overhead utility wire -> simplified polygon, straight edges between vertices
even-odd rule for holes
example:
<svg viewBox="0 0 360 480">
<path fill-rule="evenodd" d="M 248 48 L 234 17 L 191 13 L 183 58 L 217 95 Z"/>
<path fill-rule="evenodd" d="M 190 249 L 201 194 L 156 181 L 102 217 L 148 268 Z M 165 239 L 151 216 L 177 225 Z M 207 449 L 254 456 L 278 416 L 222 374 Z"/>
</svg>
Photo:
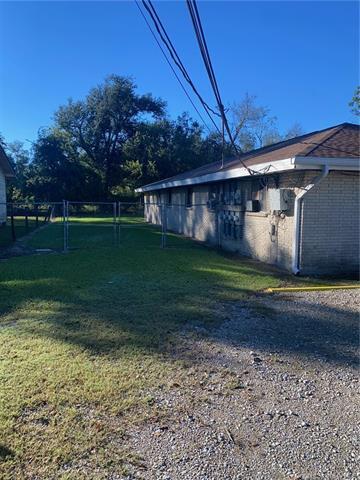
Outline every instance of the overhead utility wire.
<svg viewBox="0 0 360 480">
<path fill-rule="evenodd" d="M 191 79 L 179 56 L 166 31 L 153 5 L 150 1 L 142 0 L 142 4 L 147 11 L 150 16 L 159 35 L 163 43 L 167 49 L 171 57 L 176 65 L 199 99 L 203 107 L 212 123 L 218 132 L 220 133 L 220 129 L 215 122 L 211 114 L 220 115 L 210 107 L 209 107 L 200 94 Z"/>
<path fill-rule="evenodd" d="M 216 78 L 212 64 L 210 55 L 208 50 L 206 41 L 199 14 L 195 0 L 191 1 L 187 0 L 188 7 L 192 21 L 199 46 L 206 70 L 207 70 L 208 76 L 213 89 L 220 113 L 226 129 L 230 139 L 232 143 L 234 142 L 227 120 L 224 107 L 222 101 Z M 237 152 L 237 147 L 235 146 L 236 150 Z"/>
<path fill-rule="evenodd" d="M 136 0 L 135 1 L 135 2 L 150 31 L 154 38 L 162 53 L 166 61 L 170 67 L 174 75 L 179 83 L 181 87 L 194 109 L 197 113 L 199 117 L 202 121 L 204 125 L 208 130 L 211 134 L 211 130 L 205 121 L 203 117 L 194 103 L 182 82 L 168 58 L 165 52 L 157 38 L 156 35 L 148 21 L 140 6 L 138 1 Z"/>
<path fill-rule="evenodd" d="M 190 15 L 204 64 L 216 99 L 223 123 L 231 143 L 237 155 L 241 151 L 235 143 L 227 120 L 218 85 L 212 64 L 204 33 L 202 26 L 200 17 L 196 3 L 196 0 L 187 0 L 187 4 Z M 251 169 L 240 159 L 239 159 L 244 168 L 246 168 L 250 174 L 256 173 Z"/>
<path fill-rule="evenodd" d="M 215 115 L 218 116 L 220 115 L 206 103 L 197 90 L 195 86 L 190 77 L 190 76 L 180 58 L 163 24 L 162 23 L 160 18 L 151 0 L 147 0 L 148 4 L 154 15 L 166 39 L 170 53 L 172 52 L 174 55 L 173 59 L 184 76 L 187 81 L 193 89 L 196 94 L 199 98 L 201 102 L 206 108 L 208 110 Z M 145 3 L 145 0 L 142 1 Z"/>
</svg>

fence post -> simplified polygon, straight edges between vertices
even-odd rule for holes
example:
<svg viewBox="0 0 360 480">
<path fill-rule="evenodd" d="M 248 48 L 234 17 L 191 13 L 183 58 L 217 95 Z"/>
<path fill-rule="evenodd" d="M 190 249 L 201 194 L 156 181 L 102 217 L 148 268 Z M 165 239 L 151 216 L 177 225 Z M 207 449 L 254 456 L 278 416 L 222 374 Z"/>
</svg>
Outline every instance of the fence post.
<svg viewBox="0 0 360 480">
<path fill-rule="evenodd" d="M 11 216 L 11 226 L 12 238 L 14 242 L 16 239 L 16 234 L 15 230 L 14 217 L 13 204 L 11 204 L 11 210 L 10 208 Z"/>
<path fill-rule="evenodd" d="M 63 248 L 64 252 L 67 252 L 67 234 L 66 229 L 67 231 L 66 224 L 66 202 L 67 201 L 63 200 Z"/>
<path fill-rule="evenodd" d="M 38 228 L 39 220 L 38 208 L 38 204 L 35 204 L 35 210 L 36 224 L 36 228 Z"/>
<path fill-rule="evenodd" d="M 53 222 L 55 218 L 56 220 L 56 205 L 51 205 L 50 207 L 51 211 L 49 221 L 52 222 Z"/>
<path fill-rule="evenodd" d="M 69 201 L 66 201 L 66 246 L 68 252 L 69 246 Z"/>
<path fill-rule="evenodd" d="M 221 248 L 221 210 L 218 205 L 215 212 L 216 218 L 217 227 L 218 233 L 218 247 Z"/>
<path fill-rule="evenodd" d="M 44 218 L 44 223 L 46 223 L 50 222 L 51 210 L 51 206 L 49 206 L 47 210 L 45 220 Z"/>
<path fill-rule="evenodd" d="M 160 204 L 160 214 L 162 231 L 161 238 L 161 248 L 165 248 L 166 246 L 166 213 L 165 206 L 162 202 L 162 204 Z"/>
<path fill-rule="evenodd" d="M 114 246 L 118 245 L 117 244 L 117 203 L 115 202 L 113 202 L 113 238 Z"/>
<path fill-rule="evenodd" d="M 29 213 L 27 207 L 25 210 L 25 227 L 27 233 L 29 229 L 28 214 Z"/>
<path fill-rule="evenodd" d="M 119 201 L 118 204 L 118 243 L 120 247 L 121 235 L 121 201 Z"/>
</svg>

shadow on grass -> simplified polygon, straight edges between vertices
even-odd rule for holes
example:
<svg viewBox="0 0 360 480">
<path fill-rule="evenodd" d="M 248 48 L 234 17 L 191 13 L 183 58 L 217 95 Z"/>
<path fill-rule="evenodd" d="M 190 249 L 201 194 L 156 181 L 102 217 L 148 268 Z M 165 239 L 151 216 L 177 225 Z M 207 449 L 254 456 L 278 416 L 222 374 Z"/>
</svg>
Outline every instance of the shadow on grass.
<svg viewBox="0 0 360 480">
<path fill-rule="evenodd" d="M 355 366 L 359 364 L 358 350 L 359 344 L 358 340 L 359 318 L 358 312 L 353 308 L 330 305 L 326 301 L 318 303 L 311 298 L 307 298 L 307 294 L 295 295 L 275 295 L 257 294 L 253 300 L 240 303 L 233 303 L 229 308 L 229 317 L 234 328 L 230 335 L 225 336 L 221 341 L 253 350 L 271 353 L 279 353 L 309 360 L 322 360 L 330 363 L 349 366 Z"/>
<path fill-rule="evenodd" d="M 307 303 L 304 308 L 290 304 L 287 314 L 283 314 L 271 306 L 272 302 L 258 294 L 249 302 L 249 294 L 277 285 L 290 277 L 274 268 L 205 248 L 170 250 L 134 248 L 139 240 L 146 242 L 143 231 L 129 229 L 127 238 L 129 247 L 73 252 L 67 255 L 58 255 L 12 259 L 2 265 L 0 289 L 0 311 L 12 327 L 15 315 L 18 331 L 24 334 L 41 336 L 77 346 L 95 355 L 106 355 L 118 357 L 125 353 L 137 355 L 168 355 L 169 347 L 185 324 L 191 322 L 205 325 L 212 332 L 212 326 L 219 325 L 226 317 L 235 319 L 234 335 L 217 340 L 270 352 L 281 352 L 312 358 L 321 358 L 329 362 L 351 364 L 356 361 L 358 319 L 356 314 L 333 307 Z M 158 237 L 158 231 L 147 232 L 151 239 Z M 220 305 L 225 306 L 220 315 L 218 309 Z"/>
<path fill-rule="evenodd" d="M 4 445 L 0 444 L 0 460 L 5 460 L 14 456 L 14 452 Z"/>
</svg>

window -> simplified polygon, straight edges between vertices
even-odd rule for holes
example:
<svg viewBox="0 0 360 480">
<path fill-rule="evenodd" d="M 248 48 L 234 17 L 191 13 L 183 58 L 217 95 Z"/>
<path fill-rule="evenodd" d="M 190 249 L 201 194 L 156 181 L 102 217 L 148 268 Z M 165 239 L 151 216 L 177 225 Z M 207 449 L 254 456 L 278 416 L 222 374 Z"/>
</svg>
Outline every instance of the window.
<svg viewBox="0 0 360 480">
<path fill-rule="evenodd" d="M 240 205 L 242 200 L 241 193 L 237 180 L 233 181 L 229 181 L 225 182 L 223 186 L 223 190 L 224 204 L 229 205 Z"/>
<path fill-rule="evenodd" d="M 188 187 L 186 191 L 186 207 L 191 207 L 193 204 L 193 189 L 190 187 Z"/>
<path fill-rule="evenodd" d="M 219 202 L 220 193 L 219 184 L 210 184 L 209 186 L 208 199 L 207 205 L 209 209 L 210 210 L 214 211 Z"/>
<path fill-rule="evenodd" d="M 170 188 L 167 192 L 167 205 L 171 205 L 172 203 L 172 191 Z"/>
<path fill-rule="evenodd" d="M 259 211 L 265 211 L 266 209 L 266 188 L 264 184 L 261 180 L 262 179 L 254 179 L 252 180 L 251 189 L 251 200 L 257 200 L 259 203 Z"/>
<path fill-rule="evenodd" d="M 221 218 L 223 225 L 223 234 L 226 239 L 231 240 L 242 240 L 244 235 L 244 227 L 243 218 L 239 210 L 223 210 Z"/>
</svg>

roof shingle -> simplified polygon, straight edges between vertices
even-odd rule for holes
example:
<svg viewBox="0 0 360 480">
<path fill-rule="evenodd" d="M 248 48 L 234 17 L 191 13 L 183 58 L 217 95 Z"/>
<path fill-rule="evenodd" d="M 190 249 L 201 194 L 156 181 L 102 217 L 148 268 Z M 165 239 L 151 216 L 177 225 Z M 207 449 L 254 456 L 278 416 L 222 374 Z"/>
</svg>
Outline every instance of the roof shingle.
<svg viewBox="0 0 360 480">
<path fill-rule="evenodd" d="M 207 164 L 192 170 L 184 172 L 174 176 L 145 186 L 155 188 L 165 182 L 189 179 L 206 175 L 220 171 L 224 171 L 242 167 L 242 161 L 246 166 L 253 167 L 259 164 L 296 157 L 351 158 L 356 158 L 360 157 L 360 126 L 348 122 L 319 131 L 313 132 L 244 153 L 236 158 L 228 159 L 222 168 L 220 161 Z"/>
</svg>

